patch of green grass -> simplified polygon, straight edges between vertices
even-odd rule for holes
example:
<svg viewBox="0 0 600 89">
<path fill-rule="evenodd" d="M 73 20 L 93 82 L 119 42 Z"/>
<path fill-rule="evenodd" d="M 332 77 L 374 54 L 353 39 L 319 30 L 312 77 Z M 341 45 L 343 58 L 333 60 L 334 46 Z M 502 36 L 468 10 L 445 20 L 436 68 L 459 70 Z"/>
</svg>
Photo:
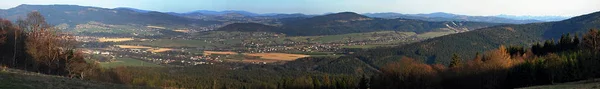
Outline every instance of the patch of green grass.
<svg viewBox="0 0 600 89">
<path fill-rule="evenodd" d="M 394 45 L 352 45 L 348 46 L 341 46 L 341 48 L 372 48 L 379 47 L 392 46 L 396 46 Z"/>
<path fill-rule="evenodd" d="M 566 83 L 551 85 L 533 86 L 529 87 L 519 88 L 517 89 L 595 89 L 600 88 L 600 79 L 594 79 L 590 80 L 586 80 L 575 82 Z"/>
<path fill-rule="evenodd" d="M 334 43 L 332 42 L 343 43 L 349 41 L 361 41 L 374 40 L 386 38 L 399 37 L 406 37 L 416 35 L 416 33 L 412 32 L 406 32 L 386 31 L 381 31 L 377 32 L 357 33 L 344 34 L 336 35 L 315 36 L 301 36 L 289 37 L 279 38 L 275 40 L 279 42 L 279 41 L 290 40 L 296 42 L 301 42 L 320 43 Z"/>
<path fill-rule="evenodd" d="M 145 87 L 125 85 L 119 84 L 115 84 L 107 83 L 103 82 L 89 81 L 73 78 L 67 78 L 58 76 L 48 75 L 24 71 L 23 70 L 9 69 L 8 71 L 0 72 L 0 89 L 139 89 L 154 89 L 151 87 Z"/>
<path fill-rule="evenodd" d="M 427 32 L 422 34 L 418 34 L 417 37 L 420 38 L 432 38 L 446 35 L 456 33 L 453 31 L 440 31 L 436 32 Z"/>
<path fill-rule="evenodd" d="M 229 45 L 241 43 L 241 40 L 231 39 L 225 39 L 220 41 L 210 40 L 192 40 L 172 39 L 160 39 L 158 40 L 152 41 L 132 42 L 128 42 L 125 44 L 131 44 L 144 45 L 156 47 L 191 47 L 210 48 L 221 47 L 225 47 Z"/>
<path fill-rule="evenodd" d="M 135 66 L 152 67 L 161 67 L 163 66 L 152 63 L 147 62 L 135 59 L 129 58 L 116 58 L 114 62 L 104 62 L 100 63 L 101 66 L 105 68 L 112 68 L 120 66 Z"/>
</svg>

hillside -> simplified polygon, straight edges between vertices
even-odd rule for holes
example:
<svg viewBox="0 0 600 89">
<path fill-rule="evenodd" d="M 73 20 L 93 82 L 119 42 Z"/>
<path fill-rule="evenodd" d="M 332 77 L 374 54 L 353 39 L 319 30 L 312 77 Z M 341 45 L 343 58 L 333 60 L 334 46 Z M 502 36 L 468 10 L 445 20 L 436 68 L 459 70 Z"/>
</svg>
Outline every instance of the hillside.
<svg viewBox="0 0 600 89">
<path fill-rule="evenodd" d="M 279 28 L 272 26 L 265 25 L 257 23 L 235 23 L 233 24 L 228 25 L 224 27 L 219 28 L 223 30 L 219 30 L 222 31 L 232 31 L 249 32 L 276 32 L 280 31 Z"/>
<path fill-rule="evenodd" d="M 591 79 L 589 80 L 585 80 L 574 82 L 563 83 L 550 85 L 531 86 L 530 87 L 516 88 L 519 89 L 568 89 L 566 88 L 575 89 L 591 89 L 600 87 L 600 79 Z"/>
<path fill-rule="evenodd" d="M 0 88 L 13 89 L 114 89 L 137 88 L 151 88 L 149 87 L 142 87 L 126 85 L 106 83 L 84 80 L 61 77 L 57 76 L 40 74 L 36 73 L 13 69 L 7 69 L 4 71 L 0 72 L 0 84 Z"/>
<path fill-rule="evenodd" d="M 447 13 L 439 12 L 435 13 L 425 14 L 410 14 L 390 13 L 369 13 L 363 14 L 370 17 L 393 19 L 399 18 L 412 19 L 428 21 L 466 21 L 479 22 L 496 23 L 517 24 L 535 23 L 540 22 L 544 22 L 544 21 L 528 19 L 524 19 L 520 20 L 505 18 L 493 16 L 475 16 L 459 15 Z"/>
<path fill-rule="evenodd" d="M 6 18 L 14 21 L 21 17 L 25 17 L 26 14 L 32 11 L 37 11 L 41 13 L 45 17 L 47 22 L 50 24 L 56 25 L 65 23 L 72 27 L 78 24 L 84 24 L 92 21 L 109 24 L 120 24 L 139 25 L 144 26 L 151 25 L 172 27 L 193 26 L 202 26 L 221 23 L 216 21 L 207 21 L 192 19 L 181 17 L 159 12 L 154 12 L 154 11 L 143 13 L 128 9 L 116 8 L 118 9 L 110 9 L 104 8 L 83 6 L 71 5 L 31 5 L 23 4 L 16 7 L 4 10 L 0 10 L 0 17 Z"/>
<path fill-rule="evenodd" d="M 404 56 L 420 59 L 430 64 L 435 63 L 449 64 L 450 59 L 452 54 L 456 53 L 465 59 L 471 59 L 477 52 L 481 52 L 495 48 L 501 45 L 531 45 L 535 42 L 538 42 L 543 40 L 558 39 L 562 34 L 571 33 L 579 33 L 594 28 L 600 28 L 600 12 L 584 15 L 566 20 L 557 22 L 537 23 L 518 25 L 506 25 L 490 27 L 468 32 L 443 36 L 407 45 L 390 48 L 381 48 L 369 50 L 359 53 L 357 57 L 373 64 L 380 65 L 389 61 L 398 60 L 399 57 Z"/>
<path fill-rule="evenodd" d="M 287 20 L 283 21 L 283 25 L 279 29 L 281 30 L 270 30 L 270 32 L 284 33 L 288 35 L 299 36 L 329 35 L 345 34 L 350 33 L 372 32 L 377 31 L 397 31 L 412 32 L 421 33 L 433 31 L 450 30 L 460 32 L 497 25 L 499 24 L 490 23 L 470 22 L 451 21 L 441 22 L 431 22 L 418 20 L 402 19 L 389 19 L 373 18 L 351 12 L 341 12 L 343 13 L 338 13 L 312 17 L 310 18 Z M 243 26 L 238 24 L 233 24 L 224 27 L 218 30 L 231 31 L 239 31 L 243 30 L 248 31 L 257 31 L 254 29 L 261 29 L 259 28 L 251 28 L 254 27 L 265 27 L 263 26 L 249 26 L 249 24 L 244 25 L 245 27 L 234 27 L 237 26 Z M 236 28 L 235 30 L 231 30 L 231 28 Z M 245 28 L 243 29 L 236 29 L 238 28 Z M 255 25 L 261 25 L 259 24 L 252 24 Z"/>
</svg>

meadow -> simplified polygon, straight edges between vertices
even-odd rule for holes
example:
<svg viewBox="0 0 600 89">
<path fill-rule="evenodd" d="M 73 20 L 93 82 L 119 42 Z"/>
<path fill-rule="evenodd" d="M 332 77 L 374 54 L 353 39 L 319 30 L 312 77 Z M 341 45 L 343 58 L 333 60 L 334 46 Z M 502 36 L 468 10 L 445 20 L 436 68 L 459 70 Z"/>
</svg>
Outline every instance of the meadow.
<svg viewBox="0 0 600 89">
<path fill-rule="evenodd" d="M 100 62 L 100 66 L 104 68 L 113 68 L 121 66 L 128 66 L 145 67 L 161 67 L 163 66 L 152 63 L 147 62 L 136 59 L 130 58 L 116 58 L 115 61 L 109 62 Z"/>
</svg>

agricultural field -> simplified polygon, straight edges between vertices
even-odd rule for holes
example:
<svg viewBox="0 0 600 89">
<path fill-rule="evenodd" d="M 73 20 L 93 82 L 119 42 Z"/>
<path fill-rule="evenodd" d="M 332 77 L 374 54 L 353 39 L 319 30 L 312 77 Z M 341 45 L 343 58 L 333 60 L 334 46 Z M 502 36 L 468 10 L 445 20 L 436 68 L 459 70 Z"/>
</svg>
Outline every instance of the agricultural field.
<svg viewBox="0 0 600 89">
<path fill-rule="evenodd" d="M 451 34 L 457 33 L 453 31 L 438 31 L 436 32 L 428 32 L 420 34 L 417 35 L 418 38 L 432 38 L 446 35 Z"/>
<path fill-rule="evenodd" d="M 154 53 L 157 53 L 169 51 L 174 50 L 170 48 L 154 48 L 152 49 L 151 49 L 146 50 Z"/>
<path fill-rule="evenodd" d="M 408 37 L 412 36 L 417 35 L 416 33 L 412 32 L 406 32 L 386 31 L 382 31 L 378 32 L 360 33 L 343 34 L 339 35 L 315 36 L 306 36 L 288 37 L 276 39 L 279 41 L 285 41 L 285 40 L 289 41 L 300 42 L 319 43 L 342 43 L 350 41 L 366 41 L 390 38 L 404 37 Z"/>
<path fill-rule="evenodd" d="M 292 61 L 298 59 L 298 58 L 309 57 L 309 55 L 295 54 L 279 53 L 246 53 L 243 55 L 249 56 L 260 57 L 258 58 L 265 59 L 275 60 L 288 61 Z"/>
<path fill-rule="evenodd" d="M 214 55 L 212 54 L 221 55 L 230 55 L 239 54 L 237 52 L 233 52 L 223 51 L 204 51 L 203 54 L 206 55 Z"/>
<path fill-rule="evenodd" d="M 590 80 L 585 80 L 574 82 L 563 83 L 559 84 L 549 85 L 533 86 L 521 88 L 516 88 L 519 89 L 595 89 L 600 88 L 600 79 L 592 79 Z"/>
<path fill-rule="evenodd" d="M 114 45 L 120 48 L 133 49 L 148 49 L 153 47 L 142 46 L 128 45 Z"/>
<path fill-rule="evenodd" d="M 83 33 L 102 34 L 112 34 L 131 35 L 158 35 L 160 34 L 156 31 L 149 29 L 134 26 L 126 25 L 116 25 L 106 24 L 98 22 L 94 22 L 92 21 L 85 24 L 77 24 L 75 30 L 70 31 L 73 33 Z"/>
<path fill-rule="evenodd" d="M 98 42 L 122 42 L 135 40 L 132 38 L 100 38 L 99 37 Z"/>
<path fill-rule="evenodd" d="M 146 45 L 156 47 L 170 47 L 168 48 L 177 47 L 191 47 L 208 48 L 227 47 L 228 45 L 239 44 L 240 42 L 240 40 L 222 40 L 218 41 L 208 40 L 192 40 L 174 39 L 157 39 L 159 40 L 148 41 L 144 41 L 126 42 L 126 44 Z"/>
<path fill-rule="evenodd" d="M 370 44 L 368 45 L 355 45 L 341 46 L 341 48 L 362 48 L 360 49 L 369 48 L 384 47 L 386 47 L 397 46 L 395 45 L 382 45 L 374 44 Z"/>
<path fill-rule="evenodd" d="M 115 61 L 109 62 L 100 62 L 100 66 L 104 67 L 105 68 L 112 68 L 120 66 L 135 66 L 152 67 L 161 67 L 163 66 L 152 63 L 147 62 L 136 59 L 128 58 L 116 58 Z"/>
<path fill-rule="evenodd" d="M 282 61 L 291 61 L 295 60 L 299 58 L 308 57 L 312 55 L 297 54 L 283 53 L 241 53 L 225 51 L 205 51 L 203 52 L 205 56 L 214 55 L 226 55 L 224 59 L 228 59 L 228 61 L 232 61 L 251 62 L 266 62 L 268 63 Z"/>
</svg>

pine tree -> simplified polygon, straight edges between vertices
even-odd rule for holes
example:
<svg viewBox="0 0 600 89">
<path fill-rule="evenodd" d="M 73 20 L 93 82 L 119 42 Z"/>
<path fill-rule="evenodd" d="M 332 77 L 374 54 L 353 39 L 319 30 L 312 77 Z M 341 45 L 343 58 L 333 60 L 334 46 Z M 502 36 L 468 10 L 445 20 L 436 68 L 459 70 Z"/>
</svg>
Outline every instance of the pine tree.
<svg viewBox="0 0 600 89">
<path fill-rule="evenodd" d="M 370 84 L 369 79 L 366 78 L 365 75 L 362 75 L 362 76 L 359 82 L 359 89 L 369 89 L 370 85 L 369 86 L 369 82 Z"/>
<path fill-rule="evenodd" d="M 453 56 L 451 60 L 452 60 L 451 64 L 449 66 L 450 68 L 454 68 L 460 66 L 462 62 L 461 63 L 461 59 L 457 54 L 453 54 Z"/>
<path fill-rule="evenodd" d="M 575 35 L 573 41 L 572 45 L 571 43 L 572 49 L 578 49 L 579 48 L 580 40 L 579 36 L 576 34 Z"/>
</svg>

